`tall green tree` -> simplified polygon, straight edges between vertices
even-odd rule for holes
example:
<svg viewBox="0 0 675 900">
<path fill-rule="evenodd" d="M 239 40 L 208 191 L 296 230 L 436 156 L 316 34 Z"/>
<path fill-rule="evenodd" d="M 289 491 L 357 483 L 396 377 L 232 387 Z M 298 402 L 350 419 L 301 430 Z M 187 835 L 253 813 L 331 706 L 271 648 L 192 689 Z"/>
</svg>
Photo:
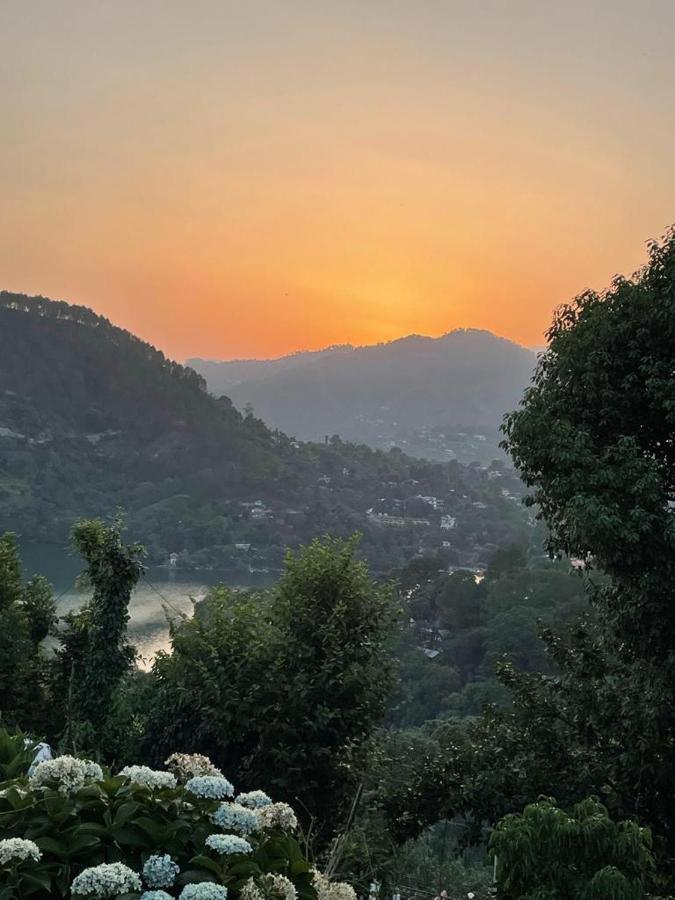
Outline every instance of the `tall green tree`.
<svg viewBox="0 0 675 900">
<path fill-rule="evenodd" d="M 550 553 L 584 559 L 595 621 L 581 622 L 565 634 L 544 628 L 542 635 L 557 674 L 526 674 L 505 664 L 500 677 L 512 689 L 512 709 L 489 709 L 461 735 L 442 734 L 437 755 L 420 761 L 412 781 L 418 786 L 417 821 L 409 819 L 407 833 L 425 819 L 462 814 L 479 823 L 522 808 L 544 792 L 568 807 L 590 794 L 601 794 L 616 818 L 632 818 L 654 830 L 656 855 L 666 876 L 675 869 L 675 803 L 672 790 L 675 750 L 675 426 L 675 232 L 650 245 L 648 265 L 630 279 L 617 279 L 604 294 L 586 292 L 558 311 L 548 335 L 549 343 L 520 408 L 505 419 L 505 443 L 531 492 L 529 501 L 548 528 Z M 383 797 L 393 821 L 400 812 L 402 799 L 385 789 Z"/>
<path fill-rule="evenodd" d="M 563 666 L 566 690 L 557 706 L 557 718 L 573 716 L 579 743 L 588 745 L 588 734 L 596 733 L 599 752 L 618 781 L 621 809 L 652 824 L 675 848 L 675 808 L 668 785 L 675 763 L 675 539 L 675 236 L 672 230 L 662 241 L 650 243 L 648 264 L 631 279 L 617 278 L 605 294 L 586 292 L 558 311 L 548 334 L 549 344 L 520 408 L 505 419 L 506 444 L 531 492 L 528 502 L 536 506 L 549 529 L 550 552 L 577 556 L 610 575 L 609 581 L 591 592 L 602 626 L 597 639 L 582 631 L 564 651 L 552 636 L 549 642 Z M 605 717 L 601 732 L 594 727 L 599 698 L 617 718 Z M 583 704 L 573 678 L 584 677 L 589 695 Z M 634 738 L 631 746 L 625 746 L 628 733 Z"/>
<path fill-rule="evenodd" d="M 521 407 L 505 419 L 506 445 L 531 493 L 528 500 L 549 528 L 549 550 L 587 559 L 612 577 L 612 585 L 599 596 L 610 626 L 627 649 L 642 656 L 668 658 L 673 650 L 675 627 L 675 514 L 675 377 L 675 232 L 670 232 L 664 240 L 650 244 L 648 265 L 631 279 L 617 278 L 606 293 L 586 292 L 558 310 L 548 335 L 548 350 L 541 356 L 532 386 L 527 390 Z"/>
<path fill-rule="evenodd" d="M 123 678 L 129 672 L 136 653 L 127 640 L 128 609 L 132 591 L 142 574 L 142 546 L 123 542 L 122 522 L 118 519 L 109 524 L 99 519 L 79 521 L 73 528 L 73 543 L 87 564 L 83 580 L 92 590 L 91 598 L 80 611 L 67 617 L 59 657 L 61 680 L 61 696 L 65 703 L 66 743 L 73 745 L 84 744 L 86 749 L 101 751 L 105 738 L 105 725 L 112 717 L 119 698 L 117 693 Z"/>
<path fill-rule="evenodd" d="M 262 775 L 277 795 L 297 805 L 300 816 L 322 826 L 327 836 L 338 824 L 358 782 L 359 769 L 371 735 L 383 717 L 392 681 L 392 667 L 387 644 L 395 611 L 390 589 L 375 586 L 364 563 L 355 557 L 355 542 L 324 538 L 286 556 L 285 570 L 278 586 L 266 595 L 249 595 L 219 588 L 197 607 L 195 616 L 172 625 L 172 654 L 160 654 L 153 669 L 154 692 L 148 731 L 149 744 L 158 760 L 172 751 L 190 748 L 207 754 L 242 785 L 256 786 Z"/>
</svg>

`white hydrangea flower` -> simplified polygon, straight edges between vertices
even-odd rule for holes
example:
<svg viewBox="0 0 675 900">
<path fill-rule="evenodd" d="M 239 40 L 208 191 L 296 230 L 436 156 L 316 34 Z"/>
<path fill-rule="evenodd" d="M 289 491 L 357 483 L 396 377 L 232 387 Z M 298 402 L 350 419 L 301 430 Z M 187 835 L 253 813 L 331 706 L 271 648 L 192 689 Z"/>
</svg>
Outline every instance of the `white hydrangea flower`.
<svg viewBox="0 0 675 900">
<path fill-rule="evenodd" d="M 235 835 L 223 834 L 225 835 L 213 834 L 207 837 L 205 842 L 206 846 L 218 853 L 223 855 L 252 853 L 253 848 L 249 842 L 243 838 Z"/>
<path fill-rule="evenodd" d="M 234 796 L 234 787 L 224 776 L 207 776 L 197 776 L 189 779 L 185 785 L 185 789 L 196 796 L 203 799 L 218 799 L 222 800 L 226 798 Z"/>
<path fill-rule="evenodd" d="M 298 826 L 298 820 L 293 810 L 288 804 L 280 802 L 281 803 L 274 803 L 261 807 L 257 811 L 261 828 L 269 828 L 276 827 L 286 830 L 295 830 Z"/>
<path fill-rule="evenodd" d="M 279 874 L 265 874 L 256 881 L 250 877 L 240 890 L 240 900 L 297 900 L 297 893 L 294 885 L 288 878 Z"/>
<path fill-rule="evenodd" d="M 36 844 L 30 840 L 19 838 L 8 838 L 0 840 L 0 865 L 5 865 L 12 862 L 23 862 L 27 860 L 31 860 L 37 862 L 41 859 L 42 853 Z"/>
<path fill-rule="evenodd" d="M 149 890 L 151 891 L 146 891 L 140 896 L 139 900 L 174 900 L 168 893 L 163 890 Z"/>
<path fill-rule="evenodd" d="M 263 876 L 263 880 L 269 885 L 272 896 L 281 900 L 296 900 L 297 896 L 295 887 L 291 881 L 286 877 L 280 874 L 269 874 Z"/>
<path fill-rule="evenodd" d="M 261 790 L 255 790 L 250 792 L 241 793 L 235 798 L 235 802 L 247 807 L 255 809 L 270 805 L 272 804 L 272 800 L 266 793 Z"/>
<path fill-rule="evenodd" d="M 212 819 L 218 826 L 224 830 L 232 830 L 244 835 L 251 833 L 259 828 L 259 821 L 257 812 L 235 803 L 222 803 L 218 809 L 212 814 Z"/>
<path fill-rule="evenodd" d="M 347 883 L 343 882 L 331 882 L 329 878 L 316 870 L 313 871 L 313 883 L 318 895 L 318 900 L 356 900 L 356 893 L 353 887 Z"/>
<path fill-rule="evenodd" d="M 227 887 L 209 882 L 202 882 L 185 885 L 179 896 L 179 900 L 226 900 L 227 896 Z"/>
<path fill-rule="evenodd" d="M 84 760 L 85 766 L 85 779 L 89 781 L 102 781 L 104 776 L 101 766 L 94 762 L 89 760 Z"/>
<path fill-rule="evenodd" d="M 163 855 L 152 855 L 146 861 L 143 867 L 143 877 L 149 887 L 158 888 L 171 887 L 180 871 L 179 867 L 172 859 L 170 855 L 167 854 Z"/>
<path fill-rule="evenodd" d="M 244 884 L 240 890 L 240 900 L 266 900 L 262 890 L 256 883 L 253 878 L 249 878 Z"/>
<path fill-rule="evenodd" d="M 45 760 L 37 764 L 29 778 L 29 783 L 32 789 L 42 788 L 56 784 L 60 793 L 67 794 L 77 790 L 92 780 L 101 780 L 103 776 L 100 766 L 92 761 L 79 759 L 69 755 L 64 755 L 53 759 Z"/>
<path fill-rule="evenodd" d="M 177 785 L 176 779 L 174 775 L 168 772 L 158 770 L 154 770 L 146 766 L 140 765 L 125 766 L 119 774 L 126 777 L 135 784 L 153 790 L 165 788 L 175 789 Z"/>
<path fill-rule="evenodd" d="M 174 753 L 167 758 L 165 764 L 170 771 L 181 781 L 185 781 L 192 777 L 208 776 L 221 777 L 223 773 L 214 765 L 208 757 L 200 754 L 194 754 Z"/>
<path fill-rule="evenodd" d="M 142 890 L 141 880 L 135 872 L 125 865 L 119 863 L 103 864 L 86 869 L 75 878 L 71 885 L 71 894 L 75 896 L 82 895 L 86 897 L 101 898 L 114 898 L 121 894 L 129 893 Z"/>
</svg>

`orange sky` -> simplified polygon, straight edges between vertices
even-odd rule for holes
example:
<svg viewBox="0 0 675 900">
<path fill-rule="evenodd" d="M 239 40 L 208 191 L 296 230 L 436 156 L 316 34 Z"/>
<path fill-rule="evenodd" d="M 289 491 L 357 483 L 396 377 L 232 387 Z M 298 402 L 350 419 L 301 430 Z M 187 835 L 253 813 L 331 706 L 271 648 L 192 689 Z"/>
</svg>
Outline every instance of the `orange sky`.
<svg viewBox="0 0 675 900">
<path fill-rule="evenodd" d="M 630 272 L 644 260 L 644 242 L 675 220 L 675 107 L 674 2 L 519 0 L 346 0 L 218 1 L 5 0 L 0 7 L 0 287 L 87 304 L 175 356 L 267 356 L 339 342 L 368 343 L 414 332 L 438 334 L 458 326 L 484 327 L 529 345 L 540 344 L 554 306 L 588 286 L 602 288 L 615 272 Z"/>
</svg>

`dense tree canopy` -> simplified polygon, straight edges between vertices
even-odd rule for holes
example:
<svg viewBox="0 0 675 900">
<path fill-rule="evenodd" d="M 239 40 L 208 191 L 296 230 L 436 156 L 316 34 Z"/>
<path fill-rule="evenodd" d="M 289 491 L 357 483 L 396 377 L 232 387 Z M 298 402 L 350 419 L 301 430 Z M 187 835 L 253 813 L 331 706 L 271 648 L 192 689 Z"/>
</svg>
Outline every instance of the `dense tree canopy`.
<svg viewBox="0 0 675 900">
<path fill-rule="evenodd" d="M 173 624 L 171 654 L 161 654 L 154 665 L 149 722 L 149 751 L 158 757 L 184 745 L 209 755 L 243 785 L 256 785 L 262 771 L 280 796 L 299 802 L 304 819 L 313 818 L 330 833 L 337 826 L 358 782 L 358 761 L 384 712 L 392 681 L 392 668 L 386 645 L 395 614 L 390 590 L 374 585 L 364 564 L 354 557 L 354 543 L 326 538 L 287 556 L 285 572 L 277 588 L 267 595 L 247 595 L 216 588 L 198 608 L 194 617 Z"/>
<path fill-rule="evenodd" d="M 586 559 L 612 576 L 614 589 L 606 594 L 608 611 L 623 640 L 642 653 L 672 653 L 675 618 L 675 376 L 675 232 L 670 232 L 663 241 L 650 244 L 649 264 L 631 279 L 617 278 L 606 293 L 586 292 L 558 311 L 548 335 L 549 345 L 539 362 L 533 385 L 527 391 L 521 408 L 506 419 L 506 447 L 513 457 L 550 532 L 550 549 Z"/>
<path fill-rule="evenodd" d="M 586 586 L 594 609 L 570 629 L 553 620 L 541 631 L 547 656 L 528 674 L 510 664 L 501 665 L 501 679 L 511 692 L 512 708 L 490 708 L 466 727 L 436 727 L 426 752 L 406 761 L 412 770 L 404 786 L 391 773 L 402 763 L 395 753 L 379 794 L 391 825 L 404 837 L 438 818 L 465 816 L 480 835 L 480 824 L 518 810 L 547 793 L 567 808 L 591 794 L 601 795 L 614 817 L 631 818 L 654 829 L 655 850 L 663 877 L 672 876 L 675 851 L 675 809 L 671 778 L 675 767 L 675 658 L 673 641 L 675 617 L 675 448 L 675 233 L 661 241 L 651 245 L 648 265 L 630 280 L 619 279 L 602 295 L 586 293 L 558 312 L 549 334 L 549 345 L 520 409 L 506 418 L 506 445 L 532 492 L 530 501 L 548 529 L 551 553 L 579 557 L 586 565 Z M 529 587 L 518 569 L 505 573 L 495 609 L 515 609 L 526 595 L 535 608 L 547 598 L 545 582 Z M 514 628 L 518 616 L 509 616 L 514 647 L 505 647 L 506 625 L 492 634 L 493 649 L 525 649 Z"/>
</svg>

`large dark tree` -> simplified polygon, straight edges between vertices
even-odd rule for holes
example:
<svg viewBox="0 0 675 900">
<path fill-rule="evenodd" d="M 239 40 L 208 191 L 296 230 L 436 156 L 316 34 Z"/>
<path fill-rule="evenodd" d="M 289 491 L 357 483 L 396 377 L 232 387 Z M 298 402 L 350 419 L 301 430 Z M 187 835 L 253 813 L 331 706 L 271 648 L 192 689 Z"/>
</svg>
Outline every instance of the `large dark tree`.
<svg viewBox="0 0 675 900">
<path fill-rule="evenodd" d="M 550 549 L 589 559 L 612 577 L 613 588 L 604 594 L 607 612 L 618 636 L 638 654 L 667 658 L 673 649 L 675 618 L 675 313 L 675 231 L 662 241 L 650 244 L 648 265 L 631 279 L 617 278 L 606 293 L 586 292 L 558 310 L 548 336 L 548 350 L 541 356 L 532 387 L 527 391 L 521 408 L 506 418 L 506 444 L 532 494 L 529 502 L 536 504 L 550 531 Z"/>
<path fill-rule="evenodd" d="M 585 559 L 594 619 L 559 635 L 548 629 L 542 634 L 558 675 L 525 674 L 506 664 L 501 677 L 514 693 L 512 710 L 490 709 L 461 736 L 455 730 L 439 734 L 437 748 L 420 759 L 403 793 L 385 780 L 382 795 L 388 816 L 405 836 L 437 817 L 464 815 L 476 823 L 490 822 L 548 793 L 567 806 L 594 792 L 601 794 L 613 813 L 653 827 L 663 872 L 671 871 L 675 845 L 675 803 L 671 784 L 675 760 L 675 352 L 675 232 L 650 245 L 648 265 L 629 280 L 617 278 L 605 294 L 586 292 L 558 311 L 548 335 L 549 343 L 519 410 L 506 418 L 506 444 L 531 492 L 529 501 L 549 529 L 549 551 Z"/>
<path fill-rule="evenodd" d="M 611 576 L 609 582 L 591 592 L 602 626 L 595 639 L 582 630 L 568 643 L 548 634 L 548 643 L 563 672 L 555 692 L 540 685 L 538 693 L 540 711 L 545 694 L 552 721 L 562 723 L 569 733 L 564 744 L 572 764 L 576 752 L 584 755 L 591 788 L 608 790 L 624 813 L 637 816 L 667 837 L 672 848 L 675 837 L 675 806 L 669 784 L 675 764 L 675 400 L 675 231 L 649 245 L 649 263 L 630 279 L 617 278 L 606 293 L 586 292 L 558 311 L 548 335 L 549 343 L 520 409 L 506 418 L 506 444 L 531 492 L 530 500 L 550 530 L 549 550 L 579 557 Z"/>
</svg>

